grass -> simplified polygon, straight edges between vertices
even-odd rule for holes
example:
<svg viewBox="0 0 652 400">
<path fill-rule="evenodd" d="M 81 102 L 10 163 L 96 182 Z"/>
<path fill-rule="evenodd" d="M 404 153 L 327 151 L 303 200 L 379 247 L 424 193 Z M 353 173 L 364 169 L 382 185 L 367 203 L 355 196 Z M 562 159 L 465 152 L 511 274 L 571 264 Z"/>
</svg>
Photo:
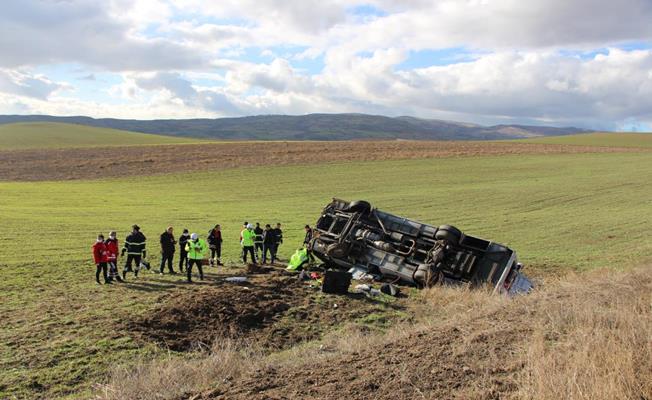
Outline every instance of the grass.
<svg viewBox="0 0 652 400">
<path fill-rule="evenodd" d="M 590 133 L 588 134 L 582 134 L 563 136 L 554 136 L 514 140 L 517 142 L 530 143 L 553 144 L 614 147 L 632 147 L 647 148 L 652 147 L 652 133 Z"/>
<path fill-rule="evenodd" d="M 182 138 L 140 133 L 104 128 L 99 128 L 73 124 L 40 122 L 38 123 L 17 123 L 0 125 L 0 150 L 32 149 L 39 148 L 56 148 L 104 146 L 147 145 L 160 144 L 197 143 L 198 139 Z"/>
<path fill-rule="evenodd" d="M 121 241 L 130 225 L 138 222 L 149 239 L 150 257 L 156 264 L 158 235 L 169 225 L 205 234 L 214 223 L 222 223 L 225 241 L 224 252 L 229 263 L 237 262 L 239 228 L 243 221 L 284 222 L 285 242 L 280 253 L 285 259 L 302 241 L 304 223 L 314 223 L 323 205 L 333 196 L 351 199 L 368 199 L 381 209 L 435 224 L 451 223 L 468 232 L 504 243 L 516 249 L 530 274 L 559 269 L 588 269 L 607 266 L 622 268 L 645 261 L 652 250 L 650 203 L 652 196 L 652 154 L 620 154 L 551 155 L 437 159 L 260 168 L 99 181 L 20 183 L 0 183 L 0 220 L 4 222 L 0 237 L 0 280 L 2 284 L 0 315 L 4 324 L 0 334 L 0 398 L 59 397 L 87 398 L 92 392 L 91 382 L 107 381 L 109 367 L 142 357 L 163 355 L 163 351 L 151 345 L 142 346 L 131 339 L 120 323 L 131 314 L 145 313 L 157 303 L 160 295 L 173 290 L 185 290 L 171 277 L 143 278 L 141 283 L 128 286 L 98 287 L 93 284 L 90 247 L 98 231 L 118 230 Z"/>
</svg>

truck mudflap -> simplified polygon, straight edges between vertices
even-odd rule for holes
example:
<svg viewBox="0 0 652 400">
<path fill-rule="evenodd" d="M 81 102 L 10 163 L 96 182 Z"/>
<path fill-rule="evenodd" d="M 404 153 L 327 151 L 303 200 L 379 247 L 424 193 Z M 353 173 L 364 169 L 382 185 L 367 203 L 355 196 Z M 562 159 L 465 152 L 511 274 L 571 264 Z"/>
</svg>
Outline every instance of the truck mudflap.
<svg viewBox="0 0 652 400">
<path fill-rule="evenodd" d="M 534 287 L 532 281 L 519 271 L 516 274 L 507 293 L 510 296 L 529 293 Z"/>
</svg>

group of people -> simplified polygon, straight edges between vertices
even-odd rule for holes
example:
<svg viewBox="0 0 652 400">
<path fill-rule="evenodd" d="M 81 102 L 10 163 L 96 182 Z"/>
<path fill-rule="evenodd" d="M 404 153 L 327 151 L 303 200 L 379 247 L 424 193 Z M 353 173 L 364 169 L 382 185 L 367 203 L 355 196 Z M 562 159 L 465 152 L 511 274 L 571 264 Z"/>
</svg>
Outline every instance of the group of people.
<svg viewBox="0 0 652 400">
<path fill-rule="evenodd" d="M 180 273 L 186 272 L 187 282 L 192 282 L 192 269 L 196 265 L 200 280 L 204 280 L 203 263 L 207 257 L 209 266 L 222 266 L 222 237 L 221 228 L 218 223 L 208 233 L 205 241 L 196 233 L 191 234 L 185 228 L 177 241 L 174 235 L 174 229 L 171 225 L 160 235 L 161 257 L 159 272 L 162 276 L 166 263 L 169 274 L 177 274 L 173 266 L 177 243 L 179 247 L 179 257 L 178 268 Z M 137 278 L 140 269 L 145 268 L 150 270 L 150 264 L 145 261 L 147 253 L 146 246 L 146 238 L 138 225 L 132 225 L 132 231 L 126 238 L 120 253 L 122 257 L 127 256 L 121 277 L 117 265 L 119 246 L 115 231 L 111 231 L 107 240 L 103 234 L 99 234 L 95 243 L 92 247 L 93 256 L 96 267 L 96 283 L 101 284 L 100 276 L 106 285 L 115 281 L 120 282 L 126 281 L 128 272 L 133 272 Z M 269 259 L 270 264 L 275 264 L 279 247 L 283 242 L 283 233 L 280 222 L 273 229 L 269 223 L 262 229 L 260 223 L 252 224 L 244 222 L 240 235 L 241 253 L 242 262 L 246 264 L 249 256 L 251 263 L 256 264 L 260 261 L 265 265 Z M 306 225 L 306 237 L 312 237 L 312 230 Z"/>
</svg>

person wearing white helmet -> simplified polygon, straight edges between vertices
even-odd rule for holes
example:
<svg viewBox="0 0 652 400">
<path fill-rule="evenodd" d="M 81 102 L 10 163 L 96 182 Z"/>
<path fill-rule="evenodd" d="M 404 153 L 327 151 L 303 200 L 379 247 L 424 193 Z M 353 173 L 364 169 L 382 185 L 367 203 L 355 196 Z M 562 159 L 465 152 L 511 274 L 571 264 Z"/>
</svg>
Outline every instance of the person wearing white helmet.
<svg viewBox="0 0 652 400">
<path fill-rule="evenodd" d="M 202 262 L 206 256 L 207 246 L 206 242 L 202 239 L 200 239 L 197 233 L 192 233 L 187 243 L 185 248 L 188 254 L 187 277 L 187 282 L 192 282 L 192 270 L 193 264 L 196 264 L 200 275 L 200 280 L 204 280 Z"/>
<path fill-rule="evenodd" d="M 241 245 L 243 249 L 242 255 L 244 264 L 248 263 L 247 262 L 247 253 L 249 253 L 251 257 L 252 264 L 256 264 L 255 252 L 254 250 L 256 233 L 254 232 L 254 228 L 252 224 L 248 224 L 245 229 L 241 232 Z"/>
</svg>

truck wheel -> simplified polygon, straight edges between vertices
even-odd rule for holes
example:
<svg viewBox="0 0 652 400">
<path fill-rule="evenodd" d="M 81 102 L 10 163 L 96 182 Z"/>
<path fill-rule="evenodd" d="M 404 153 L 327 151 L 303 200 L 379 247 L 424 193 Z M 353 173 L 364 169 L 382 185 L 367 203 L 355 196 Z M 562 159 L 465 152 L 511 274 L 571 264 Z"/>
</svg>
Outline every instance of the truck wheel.
<svg viewBox="0 0 652 400">
<path fill-rule="evenodd" d="M 326 250 L 327 255 L 334 258 L 343 258 L 347 256 L 348 254 L 348 249 L 345 245 L 338 243 L 334 243 L 330 245 L 329 245 Z"/>
<path fill-rule="evenodd" d="M 462 232 L 458 229 L 453 226 L 447 225 L 441 225 L 438 229 L 435 235 L 435 239 L 440 240 L 445 240 L 453 244 L 459 244 L 462 237 Z"/>
<path fill-rule="evenodd" d="M 369 202 L 361 200 L 357 200 L 359 201 L 352 201 L 348 206 L 346 210 L 346 211 L 351 212 L 361 212 L 366 214 L 367 213 L 371 210 L 371 205 Z"/>
</svg>

